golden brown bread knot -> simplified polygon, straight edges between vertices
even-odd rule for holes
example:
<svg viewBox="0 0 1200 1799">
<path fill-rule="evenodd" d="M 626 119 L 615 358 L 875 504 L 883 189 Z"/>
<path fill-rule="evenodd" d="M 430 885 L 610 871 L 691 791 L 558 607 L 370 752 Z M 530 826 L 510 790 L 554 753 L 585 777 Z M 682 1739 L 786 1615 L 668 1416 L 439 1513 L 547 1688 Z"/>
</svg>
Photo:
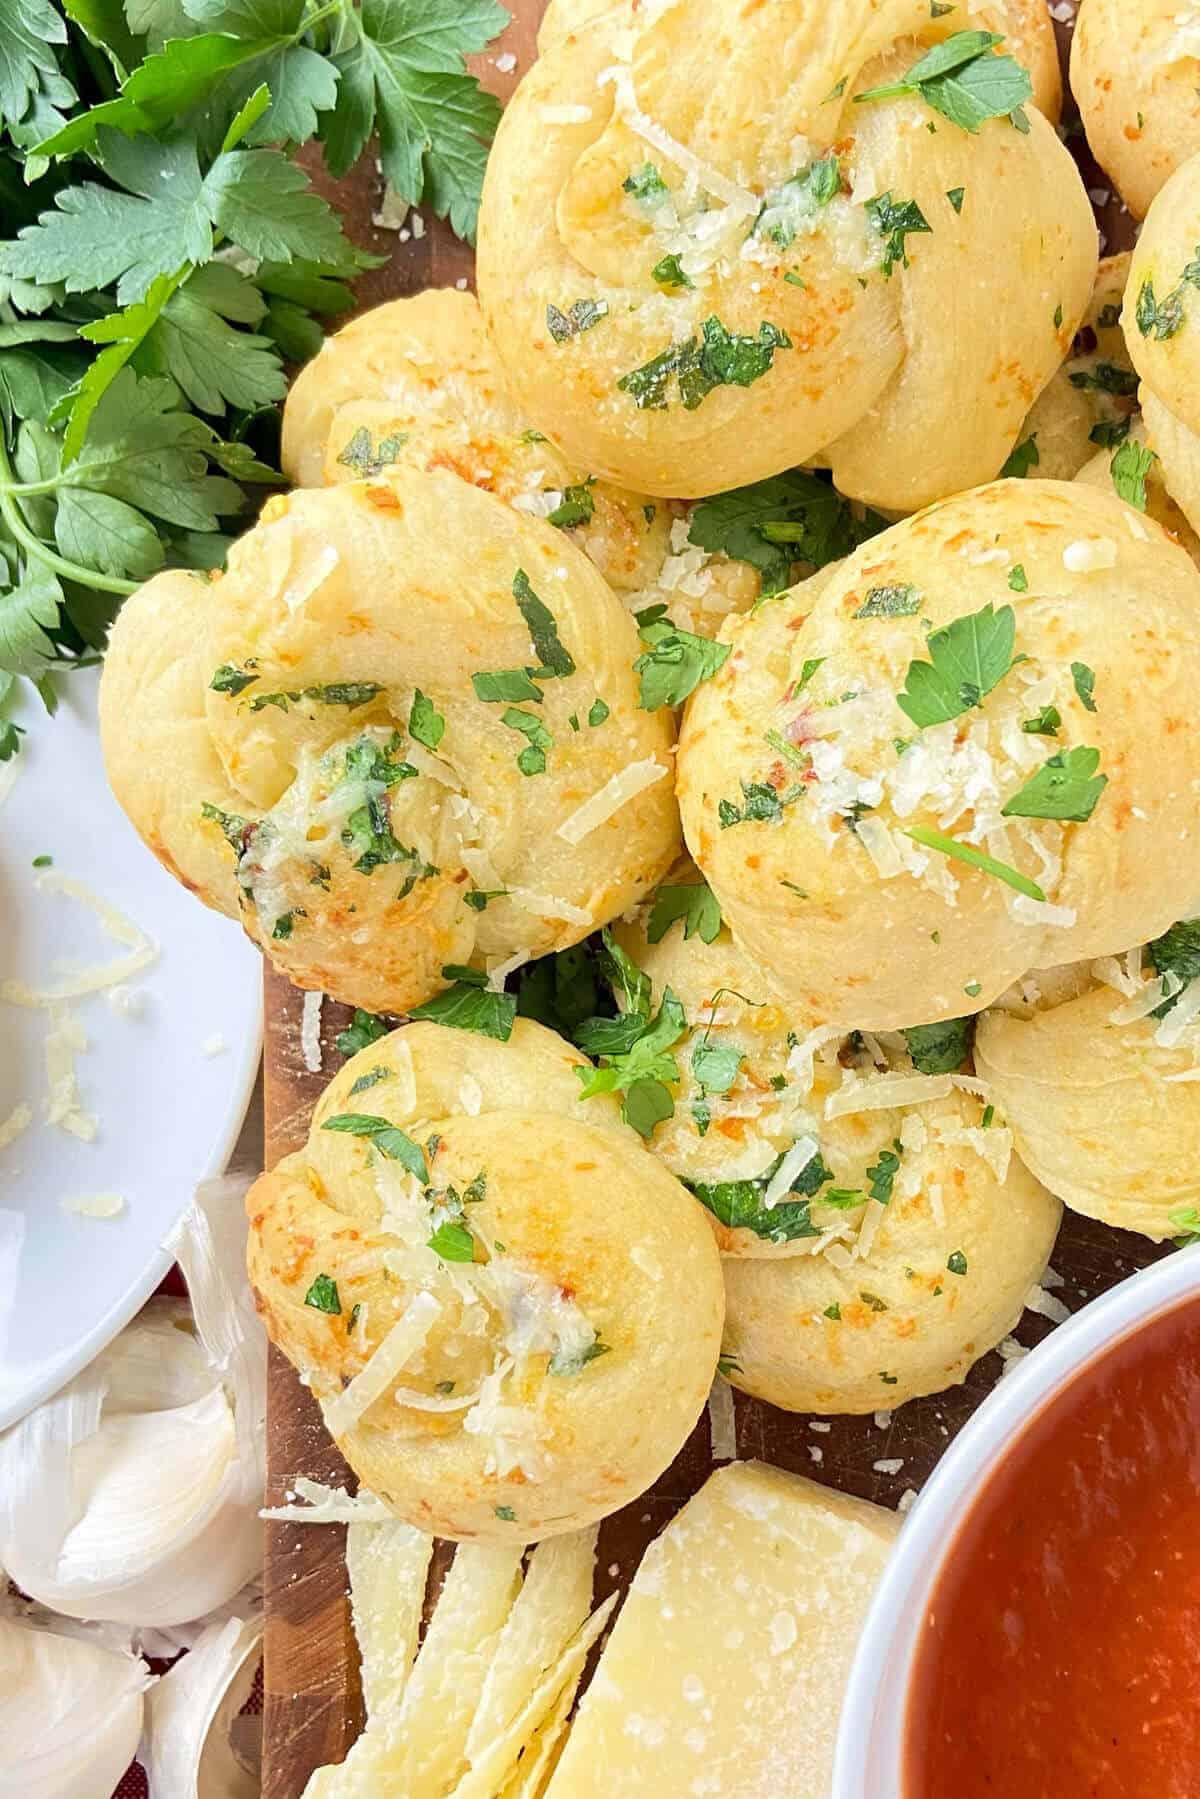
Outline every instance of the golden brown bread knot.
<svg viewBox="0 0 1200 1799">
<path fill-rule="evenodd" d="M 1070 76 L 1090 148 L 1135 217 L 1144 217 L 1158 192 L 1175 170 L 1200 149 L 1200 103 L 1197 99 L 1197 59 L 1200 54 L 1200 20 L 1177 0 L 1081 0 L 1073 34 Z"/>
<path fill-rule="evenodd" d="M 508 1044 L 426 1023 L 406 1026 L 347 1062 L 320 1100 L 306 1147 L 261 1178 L 250 1193 L 250 1273 L 269 1332 L 323 1402 L 326 1422 L 363 1483 L 411 1522 L 440 1536 L 530 1540 L 574 1529 L 613 1511 L 648 1487 L 677 1452 L 705 1402 L 718 1356 L 723 1306 L 719 1257 L 701 1210 L 624 1123 L 612 1097 L 580 1100 L 582 1057 L 541 1025 L 519 1018 Z"/>
<path fill-rule="evenodd" d="M 127 603 L 114 630 L 100 699 L 106 759 L 116 794 L 145 838 L 184 881 L 227 912 L 240 907 L 247 928 L 295 981 L 372 1009 L 406 1011 L 446 985 L 445 966 L 491 967 L 566 947 L 633 903 L 659 877 L 678 849 L 670 712 L 640 709 L 635 623 L 584 556 L 550 525 L 523 516 L 445 470 L 394 469 L 387 477 L 275 499 L 230 553 L 228 573 L 210 587 L 173 574 L 155 578 Z M 147 670 L 147 644 L 176 646 L 181 662 Z"/>
<path fill-rule="evenodd" d="M 479 292 L 497 348 L 533 418 L 593 473 L 653 494 L 713 494 L 809 460 L 830 464 L 840 492 L 900 511 L 995 475 L 1013 445 L 1025 414 L 1061 359 L 1085 307 L 1096 263 L 1095 223 L 1078 173 L 1045 117 L 1031 110 L 1026 133 L 997 118 L 968 131 L 909 94 L 858 105 L 856 95 L 895 83 L 964 21 L 933 16 L 925 0 L 745 7 L 728 0 L 685 0 L 651 9 L 626 1 L 551 39 L 508 106 L 489 163 L 480 222 Z M 1048 44 L 1044 6 L 1022 7 L 1037 44 Z"/>
</svg>

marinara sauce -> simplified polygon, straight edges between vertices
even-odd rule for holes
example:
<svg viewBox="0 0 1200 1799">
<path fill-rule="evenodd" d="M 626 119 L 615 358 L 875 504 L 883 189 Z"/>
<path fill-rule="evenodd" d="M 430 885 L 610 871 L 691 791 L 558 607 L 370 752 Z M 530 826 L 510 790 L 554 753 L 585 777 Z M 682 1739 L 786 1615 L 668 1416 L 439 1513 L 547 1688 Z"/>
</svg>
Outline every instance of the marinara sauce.
<svg viewBox="0 0 1200 1799">
<path fill-rule="evenodd" d="M 1082 1371 L 1018 1436 L 954 1539 L 929 1604 L 905 1718 L 905 1799 L 1200 1799 L 1200 1303 L 1189 1300 L 1127 1336 Z"/>
</svg>

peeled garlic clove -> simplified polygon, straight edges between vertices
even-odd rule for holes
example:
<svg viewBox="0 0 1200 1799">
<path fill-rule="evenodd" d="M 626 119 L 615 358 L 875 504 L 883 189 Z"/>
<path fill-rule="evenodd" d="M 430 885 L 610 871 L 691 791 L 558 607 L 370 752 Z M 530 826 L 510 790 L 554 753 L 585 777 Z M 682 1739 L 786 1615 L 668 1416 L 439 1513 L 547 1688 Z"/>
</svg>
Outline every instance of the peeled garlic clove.
<svg viewBox="0 0 1200 1799">
<path fill-rule="evenodd" d="M 135 1657 L 8 1619 L 0 1619 L 0 1740 L 4 1745 L 3 1790 L 30 1799 L 79 1799 L 82 1794 L 107 1794 L 114 1791 L 133 1758 L 143 1729 L 143 1693 L 153 1680 L 144 1663 Z"/>
<path fill-rule="evenodd" d="M 0 1562 L 27 1595 L 68 1616 L 162 1628 L 195 1620 L 228 1603 L 252 1577 L 260 1559 L 261 1533 L 256 1514 L 263 1488 L 264 1347 L 244 1270 L 244 1182 L 206 1182 L 172 1243 L 187 1277 L 194 1304 L 157 1297 L 79 1377 L 0 1437 Z"/>
<path fill-rule="evenodd" d="M 242 1619 L 234 1618 L 205 1630 L 190 1651 L 178 1661 L 154 1687 L 147 1709 L 146 1741 L 142 1756 L 150 1793 L 157 1799 L 259 1799 L 259 1770 L 242 1759 L 234 1745 L 235 1726 L 253 1686 L 260 1653 L 263 1626 L 261 1617 Z"/>
</svg>

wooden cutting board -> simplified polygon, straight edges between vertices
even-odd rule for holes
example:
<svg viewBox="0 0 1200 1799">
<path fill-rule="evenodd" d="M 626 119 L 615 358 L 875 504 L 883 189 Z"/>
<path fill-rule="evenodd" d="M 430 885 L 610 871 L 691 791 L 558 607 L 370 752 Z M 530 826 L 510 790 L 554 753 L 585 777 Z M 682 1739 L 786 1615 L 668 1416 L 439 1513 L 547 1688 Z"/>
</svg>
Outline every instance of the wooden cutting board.
<svg viewBox="0 0 1200 1799">
<path fill-rule="evenodd" d="M 363 1724 L 357 1658 L 351 1627 L 341 1527 L 271 1524 L 266 1527 L 263 1799 L 298 1799 L 314 1767 L 341 1760 Z M 993 1352 L 974 1368 L 963 1387 L 869 1418 L 809 1420 L 735 1394 L 738 1455 L 761 1458 L 888 1507 L 924 1483 L 945 1447 L 1002 1373 L 1002 1358 Z M 351 237 L 389 260 L 357 285 L 363 308 L 429 286 L 450 285 L 473 272 L 472 253 L 428 215 L 424 237 L 404 242 L 371 222 L 382 200 L 382 179 L 368 160 L 344 183 L 330 183 L 313 157 L 309 165 L 323 190 L 345 216 Z M 321 1011 L 322 1070 L 306 1070 L 300 1047 L 302 995 L 268 968 L 266 975 L 265 1119 L 267 1166 L 304 1144 L 314 1101 L 342 1062 L 334 1042 L 350 1011 L 326 1001 Z M 268 1402 L 268 1505 L 280 1505 L 297 1475 L 341 1485 L 353 1477 L 326 1434 L 315 1402 L 280 1353 L 271 1349 Z M 604 1523 L 599 1544 L 597 1599 L 627 1581 L 648 1543 L 712 1470 L 708 1419 L 703 1417 L 678 1459 L 649 1494 Z M 1071 1311 L 1162 1253 L 1144 1240 L 1067 1213 L 1053 1262 L 1064 1283 L 1053 1294 Z M 507 0 L 514 22 L 475 69 L 485 84 L 504 98 L 530 62 L 545 0 Z M 1104 178 L 1081 157 L 1108 248 L 1124 247 L 1133 239 L 1128 218 L 1108 197 Z M 1052 1328 L 1047 1320 L 1026 1313 L 1016 1335 L 1028 1347 Z M 494 63 L 508 52 L 517 58 L 516 70 L 501 74 Z M 1065 48 L 1069 27 L 1060 25 L 1060 48 Z"/>
</svg>

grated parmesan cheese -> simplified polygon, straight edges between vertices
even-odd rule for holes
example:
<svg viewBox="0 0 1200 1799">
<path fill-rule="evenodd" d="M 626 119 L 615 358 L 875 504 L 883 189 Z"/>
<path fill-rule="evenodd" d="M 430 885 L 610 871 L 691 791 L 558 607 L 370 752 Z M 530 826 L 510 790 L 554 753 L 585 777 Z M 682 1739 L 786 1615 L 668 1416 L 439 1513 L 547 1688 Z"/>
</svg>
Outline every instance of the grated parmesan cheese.
<svg viewBox="0 0 1200 1799">
<path fill-rule="evenodd" d="M 652 119 L 638 107 L 631 69 L 615 66 L 601 73 L 598 79 L 598 86 L 613 85 L 615 110 L 634 134 L 648 143 L 687 175 L 691 176 L 704 191 L 723 202 L 737 213 L 748 218 L 758 216 L 759 199 L 746 188 L 726 177 L 679 142 L 660 124 Z"/>
<path fill-rule="evenodd" d="M 771 1209 L 790 1191 L 793 1181 L 817 1156 L 819 1149 L 818 1141 L 813 1136 L 801 1136 L 786 1153 L 768 1184 L 763 1196 L 763 1204 L 766 1209 Z"/>
<path fill-rule="evenodd" d="M 88 1041 L 81 1027 L 65 1005 L 56 1005 L 50 1008 L 50 1023 L 45 1042 L 45 1060 L 48 1088 L 46 1102 L 46 1121 L 85 1141 L 94 1141 L 100 1126 L 96 1117 L 82 1109 L 76 1074 L 76 1056 L 87 1049 Z"/>
<path fill-rule="evenodd" d="M 289 1503 L 260 1510 L 259 1517 L 269 1521 L 319 1524 L 324 1523 L 383 1523 L 393 1521 L 393 1515 L 382 1501 L 365 1489 L 360 1489 L 358 1495 L 351 1495 L 345 1487 L 334 1487 L 298 1475 L 285 1495 L 287 1501 L 304 1500 L 304 1504 Z"/>
<path fill-rule="evenodd" d="M 736 1461 L 738 1452 L 733 1390 L 723 1376 L 717 1374 L 710 1391 L 708 1402 L 711 1456 L 714 1462 Z"/>
<path fill-rule="evenodd" d="M 637 796 L 667 774 L 668 770 L 653 758 L 630 764 L 610 778 L 608 782 L 558 825 L 556 835 L 575 847 Z"/>
<path fill-rule="evenodd" d="M 1109 1022 L 1115 1025 L 1121 1025 L 1137 1021 L 1154 1011 L 1164 1000 L 1172 998 L 1183 990 L 1184 983 L 1174 971 L 1169 971 L 1164 977 L 1156 977 L 1146 982 L 1141 989 L 1109 1014 Z"/>
<path fill-rule="evenodd" d="M 31 1108 L 27 1103 L 21 1102 L 12 1111 L 4 1121 L 0 1123 L 0 1151 L 8 1146 L 32 1123 L 33 1115 Z"/>
<path fill-rule="evenodd" d="M 304 993 L 300 1037 L 301 1050 L 304 1067 L 310 1073 L 321 1073 L 323 1062 L 320 1032 L 324 994 L 319 991 L 308 991 Z"/>
<path fill-rule="evenodd" d="M 35 883 L 39 891 L 71 898 L 91 910 L 110 939 L 130 950 L 130 955 L 78 971 L 70 981 L 54 989 L 33 989 L 15 979 L 0 983 L 0 999 L 31 1009 L 50 1008 L 68 1000 L 80 998 L 124 982 L 157 959 L 158 946 L 128 918 L 80 881 L 53 871 L 44 871 L 37 876 Z"/>
<path fill-rule="evenodd" d="M 1171 1010 L 1160 1022 L 1155 1032 L 1155 1043 L 1162 1047 L 1173 1048 L 1178 1046 L 1200 1011 L 1200 981 L 1193 981 L 1177 1000 Z"/>
<path fill-rule="evenodd" d="M 1108 537 L 1073 541 L 1065 547 L 1062 554 L 1062 560 L 1065 568 L 1071 573 L 1086 573 L 1103 571 L 1115 567 L 1118 557 L 1117 544 Z"/>
<path fill-rule="evenodd" d="M 1066 1322 L 1071 1315 L 1068 1309 L 1062 1302 L 1040 1285 L 1033 1285 L 1025 1301 L 1025 1308 L 1052 1321 L 1056 1325 Z"/>
<path fill-rule="evenodd" d="M 830 1094 L 825 1103 L 824 1116 L 829 1119 L 877 1110 L 897 1108 L 942 1099 L 951 1093 L 954 1083 L 949 1075 L 928 1076 L 903 1072 L 858 1076 L 851 1070 L 847 1070 L 840 1088 Z"/>
<path fill-rule="evenodd" d="M 122 1195 L 111 1192 L 65 1197 L 59 1203 L 64 1212 L 83 1217 L 103 1219 L 115 1218 L 123 1213 L 126 1207 L 126 1201 Z"/>
<path fill-rule="evenodd" d="M 370 1406 L 378 1399 L 423 1346 L 442 1307 L 431 1293 L 419 1292 L 409 1303 L 401 1317 L 380 1343 L 363 1369 L 342 1392 L 322 1402 L 323 1415 L 330 1434 L 336 1438 L 347 1433 Z"/>
<path fill-rule="evenodd" d="M 590 926 L 593 922 L 591 913 L 564 900 L 553 896 L 542 895 L 522 887 L 511 887 L 508 894 L 524 910 L 542 918 L 557 919 L 577 925 Z"/>
</svg>

